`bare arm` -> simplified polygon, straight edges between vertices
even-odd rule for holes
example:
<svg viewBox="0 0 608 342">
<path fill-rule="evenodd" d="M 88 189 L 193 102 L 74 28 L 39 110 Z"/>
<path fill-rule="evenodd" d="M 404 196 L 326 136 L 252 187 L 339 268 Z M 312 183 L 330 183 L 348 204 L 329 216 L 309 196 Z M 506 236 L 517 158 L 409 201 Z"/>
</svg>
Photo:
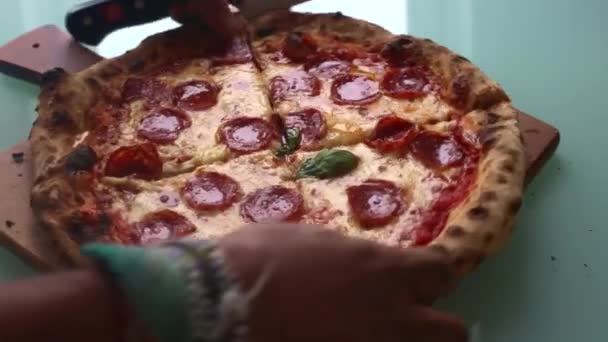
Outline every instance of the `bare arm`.
<svg viewBox="0 0 608 342">
<path fill-rule="evenodd" d="M 93 270 L 79 270 L 9 283 L 0 287 L 0 341 L 67 341 L 89 341 L 93 338 L 100 341 L 115 341 L 118 335 L 117 310 L 118 304 L 112 290 L 106 283 L 100 274 Z"/>
</svg>

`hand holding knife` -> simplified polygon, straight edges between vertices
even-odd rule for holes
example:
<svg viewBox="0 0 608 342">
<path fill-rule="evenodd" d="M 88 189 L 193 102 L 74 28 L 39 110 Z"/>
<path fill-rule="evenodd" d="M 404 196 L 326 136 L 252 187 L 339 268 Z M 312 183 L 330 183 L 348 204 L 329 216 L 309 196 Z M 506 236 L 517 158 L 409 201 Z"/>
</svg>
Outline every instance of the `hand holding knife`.
<svg viewBox="0 0 608 342">
<path fill-rule="evenodd" d="M 91 45 L 97 45 L 110 33 L 119 29 L 155 21 L 171 15 L 175 19 L 181 22 L 188 23 L 194 21 L 204 23 L 220 34 L 230 35 L 235 33 L 243 28 L 242 19 L 232 13 L 226 0 L 94 0 L 79 5 L 69 12 L 66 18 L 66 27 L 77 41 Z M 252 18 L 274 9 L 286 9 L 308 0 L 231 0 L 230 2 L 239 9 L 240 14 L 245 18 Z"/>
</svg>

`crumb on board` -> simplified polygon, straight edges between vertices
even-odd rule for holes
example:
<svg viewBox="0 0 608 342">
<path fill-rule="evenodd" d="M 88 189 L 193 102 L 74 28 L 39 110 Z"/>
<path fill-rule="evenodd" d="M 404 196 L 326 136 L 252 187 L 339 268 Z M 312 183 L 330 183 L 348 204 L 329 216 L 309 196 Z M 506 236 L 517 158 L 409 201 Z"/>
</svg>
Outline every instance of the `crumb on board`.
<svg viewBox="0 0 608 342">
<path fill-rule="evenodd" d="M 6 220 L 5 223 L 6 227 L 8 228 L 12 228 L 15 224 L 16 223 L 10 220 Z"/>
<path fill-rule="evenodd" d="M 20 164 L 24 162 L 25 153 L 23 152 L 15 152 L 17 153 L 12 153 L 12 158 L 15 163 Z"/>
<path fill-rule="evenodd" d="M 554 256 L 550 256 L 551 261 L 555 261 L 558 259 Z"/>
<path fill-rule="evenodd" d="M 587 268 L 588 266 L 588 264 L 584 263 L 584 267 Z"/>
</svg>

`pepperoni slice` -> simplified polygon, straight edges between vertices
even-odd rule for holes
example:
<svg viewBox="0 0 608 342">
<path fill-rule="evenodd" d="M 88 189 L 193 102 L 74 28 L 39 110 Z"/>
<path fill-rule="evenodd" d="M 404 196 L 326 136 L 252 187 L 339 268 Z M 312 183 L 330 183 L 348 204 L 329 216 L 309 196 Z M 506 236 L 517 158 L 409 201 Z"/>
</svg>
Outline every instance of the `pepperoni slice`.
<svg viewBox="0 0 608 342">
<path fill-rule="evenodd" d="M 415 124 L 393 115 L 385 117 L 379 120 L 371 135 L 366 141 L 368 145 L 380 151 L 385 152 L 399 151 L 406 147 L 411 142 L 415 136 L 416 132 Z"/>
<path fill-rule="evenodd" d="M 376 180 L 373 179 L 365 181 L 362 185 L 347 187 L 347 197 L 354 217 L 363 228 L 370 229 L 386 225 L 396 218 L 402 211 L 404 206 L 403 199 L 402 190 L 392 182 L 383 180 Z"/>
<path fill-rule="evenodd" d="M 410 150 L 418 160 L 428 167 L 439 169 L 455 166 L 462 164 L 465 158 L 465 153 L 462 147 L 455 141 L 449 137 L 433 132 L 422 132 L 413 141 L 410 146 Z"/>
<path fill-rule="evenodd" d="M 304 62 L 311 58 L 316 54 L 318 47 L 316 43 L 310 35 L 299 32 L 292 32 L 286 37 L 284 42 L 282 51 L 284 55 L 294 62 Z"/>
<path fill-rule="evenodd" d="M 307 109 L 305 110 L 291 113 L 286 116 L 284 124 L 286 128 L 296 128 L 299 130 L 301 137 L 300 145 L 305 148 L 310 146 L 325 136 L 327 132 L 326 122 L 325 118 L 321 112 L 315 109 Z"/>
<path fill-rule="evenodd" d="M 335 79 L 331 89 L 331 97 L 334 102 L 341 105 L 363 105 L 370 104 L 378 100 L 381 96 L 377 82 L 366 76 L 358 75 L 344 75 Z"/>
<path fill-rule="evenodd" d="M 259 118 L 241 117 L 232 120 L 226 123 L 221 126 L 218 133 L 220 141 L 227 145 L 233 151 L 243 153 L 249 153 L 258 151 L 268 147 L 274 135 L 274 131 L 270 124 Z"/>
<path fill-rule="evenodd" d="M 292 71 L 282 75 L 274 77 L 271 81 L 271 97 L 274 102 L 301 95 L 308 96 L 317 96 L 320 94 L 321 84 L 318 78 L 309 74 L 304 71 L 296 70 L 298 71 Z"/>
<path fill-rule="evenodd" d="M 155 145 L 151 143 L 146 143 L 138 145 L 122 147 L 113 152 L 108 159 L 105 168 L 105 175 L 113 177 L 122 177 L 133 176 L 144 179 L 154 179 L 161 176 L 163 164 Z"/>
<path fill-rule="evenodd" d="M 214 85 L 205 81 L 189 81 L 191 82 L 184 83 L 176 87 L 173 91 L 173 97 L 175 105 L 185 109 L 200 111 L 208 109 L 217 104 L 219 89 Z"/>
<path fill-rule="evenodd" d="M 324 78 L 332 78 L 341 75 L 347 74 L 352 68 L 352 64 L 346 61 L 336 60 L 324 60 L 312 62 L 306 65 L 306 69 L 312 74 Z"/>
<path fill-rule="evenodd" d="M 167 99 L 167 90 L 164 84 L 154 79 L 129 78 L 124 82 L 122 93 L 122 99 L 126 102 L 131 102 L 140 99 L 147 99 L 157 103 Z"/>
<path fill-rule="evenodd" d="M 300 194 L 294 190 L 279 186 L 270 187 L 258 190 L 248 195 L 241 206 L 240 211 L 242 217 L 250 221 L 258 223 L 268 223 L 275 222 L 296 221 L 301 217 L 304 211 L 303 200 Z"/>
<path fill-rule="evenodd" d="M 162 144 L 174 142 L 177 139 L 181 131 L 190 126 L 191 122 L 188 116 L 183 112 L 167 108 L 161 108 L 152 112 L 141 120 L 138 127 L 138 137 Z"/>
<path fill-rule="evenodd" d="M 213 57 L 213 64 L 217 66 L 224 65 L 243 64 L 253 60 L 251 49 L 246 39 L 242 37 L 236 37 L 226 42 L 220 42 L 214 50 L 216 50 Z"/>
<path fill-rule="evenodd" d="M 146 215 L 140 222 L 135 224 L 136 230 L 136 234 L 135 239 L 138 244 L 148 244 L 170 240 L 185 236 L 196 231 L 196 228 L 190 220 L 183 216 L 171 210 L 163 210 Z"/>
<path fill-rule="evenodd" d="M 241 191 L 237 182 L 226 175 L 214 172 L 201 172 L 196 175 L 196 177 L 188 181 L 181 191 L 182 196 L 188 205 L 192 208 L 198 211 L 204 211 L 223 210 L 228 208 L 234 203 L 240 199 L 241 195 Z"/>
<path fill-rule="evenodd" d="M 411 68 L 399 69 L 393 69 L 387 72 L 382 82 L 382 90 L 389 96 L 400 99 L 415 99 L 423 96 L 431 90 L 430 82 L 427 73 L 422 68 L 412 67 Z"/>
</svg>

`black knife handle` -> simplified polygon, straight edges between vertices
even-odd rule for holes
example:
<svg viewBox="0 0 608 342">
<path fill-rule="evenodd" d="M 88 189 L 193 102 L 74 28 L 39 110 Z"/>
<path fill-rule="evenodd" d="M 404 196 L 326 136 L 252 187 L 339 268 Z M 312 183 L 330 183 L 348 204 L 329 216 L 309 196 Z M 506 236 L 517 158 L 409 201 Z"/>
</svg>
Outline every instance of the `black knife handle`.
<svg viewBox="0 0 608 342">
<path fill-rule="evenodd" d="M 97 45 L 110 33 L 119 29 L 146 23 L 161 19 L 168 16 L 172 6 L 179 4 L 183 0 L 94 0 L 78 5 L 69 12 L 66 17 L 66 28 L 77 41 L 91 45 Z"/>
</svg>

